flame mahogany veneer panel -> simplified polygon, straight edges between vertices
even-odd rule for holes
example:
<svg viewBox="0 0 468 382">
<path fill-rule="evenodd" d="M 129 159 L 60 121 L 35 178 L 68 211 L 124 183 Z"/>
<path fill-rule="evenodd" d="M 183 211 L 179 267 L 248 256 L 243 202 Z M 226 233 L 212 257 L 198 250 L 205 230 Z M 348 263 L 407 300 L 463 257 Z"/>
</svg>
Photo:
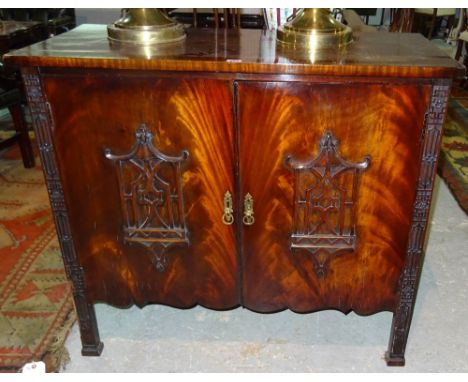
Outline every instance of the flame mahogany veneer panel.
<svg viewBox="0 0 468 382">
<path fill-rule="evenodd" d="M 44 88 L 53 109 L 55 147 L 60 169 L 74 239 L 80 263 L 85 270 L 88 297 L 92 302 L 104 301 L 117 306 L 155 302 L 178 307 L 188 307 L 198 304 L 217 309 L 225 309 L 241 304 L 255 311 L 270 312 L 287 308 L 302 312 L 329 308 L 366 314 L 383 310 L 393 311 L 396 303 L 398 282 L 404 264 L 419 165 L 421 134 L 430 93 L 430 85 L 393 83 L 301 83 L 240 81 L 236 83 L 237 131 L 239 142 L 235 144 L 232 108 L 234 95 L 232 80 L 182 79 L 134 76 L 87 76 L 75 75 L 44 77 Z M 294 204 L 294 174 L 285 163 L 287 155 L 306 162 L 317 155 L 320 140 L 328 130 L 338 141 L 338 154 L 352 162 L 358 162 L 368 155 L 372 159 L 369 168 L 361 174 L 355 207 L 356 250 L 332 258 L 323 277 L 317 275 L 311 254 L 304 250 L 290 250 Z M 125 218 L 120 203 L 117 165 L 104 157 L 106 148 L 117 154 L 127 154 L 135 144 L 135 134 L 140 123 L 145 123 L 154 134 L 153 145 L 166 155 L 176 156 L 185 150 L 190 154 L 182 166 L 183 197 L 189 244 L 172 247 L 166 253 L 167 265 L 163 273 L 156 270 L 151 250 L 137 243 L 125 243 L 123 228 Z M 249 192 L 254 198 L 255 223 L 251 226 L 221 224 L 225 191 L 233 193 L 237 221 L 241 218 L 243 196 Z M 235 193 L 235 150 L 239 152 L 240 194 Z M 236 242 L 236 226 L 240 233 L 240 242 Z"/>
<path fill-rule="evenodd" d="M 302 312 L 329 308 L 366 314 L 384 310 L 393 311 L 396 304 L 398 283 L 404 264 L 416 191 L 424 116 L 430 97 L 431 85 L 409 83 L 364 83 L 304 84 L 281 82 L 239 82 L 238 93 L 241 196 L 250 193 L 254 200 L 255 224 L 243 228 L 243 300 L 246 307 L 259 311 L 268 312 L 288 308 Z M 329 262 L 326 274 L 322 278 L 316 274 L 310 252 L 303 250 L 290 251 L 290 237 L 293 225 L 294 195 L 294 175 L 285 164 L 286 156 L 291 155 L 298 160 L 307 161 L 317 155 L 320 140 L 328 130 L 338 141 L 338 152 L 346 160 L 357 163 L 370 156 L 370 166 L 361 174 L 355 207 L 356 247 L 353 252 L 340 254 Z"/>
<path fill-rule="evenodd" d="M 87 297 L 93 302 L 104 301 L 117 306 L 155 302 L 178 307 L 190 307 L 196 304 L 218 309 L 230 308 L 239 304 L 238 269 L 235 231 L 233 227 L 221 224 L 224 192 L 234 192 L 234 154 L 232 104 L 232 87 L 229 81 L 200 79 L 164 79 L 152 76 L 130 76 L 122 75 L 100 76 L 73 74 L 45 77 L 43 81 L 45 92 L 51 105 L 55 128 L 53 138 L 71 227 L 79 262 L 85 270 Z M 154 135 L 153 143 L 163 154 L 176 157 L 186 149 L 189 157 L 181 163 L 183 201 L 189 244 L 171 247 L 166 253 L 167 263 L 164 272 L 159 272 L 152 261 L 152 251 L 139 243 L 125 243 L 123 228 L 125 219 L 121 207 L 116 163 L 105 158 L 105 148 L 116 154 L 127 154 L 135 143 L 135 134 L 141 123 L 145 123 Z"/>
</svg>

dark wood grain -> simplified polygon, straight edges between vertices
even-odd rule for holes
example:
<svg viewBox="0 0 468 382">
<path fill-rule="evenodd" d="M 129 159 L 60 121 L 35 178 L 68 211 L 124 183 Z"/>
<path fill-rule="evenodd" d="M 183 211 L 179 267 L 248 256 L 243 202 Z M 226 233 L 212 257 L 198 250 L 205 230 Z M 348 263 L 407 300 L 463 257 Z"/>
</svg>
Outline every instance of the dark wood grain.
<svg viewBox="0 0 468 382">
<path fill-rule="evenodd" d="M 206 29 L 188 29 L 186 41 L 180 45 L 160 45 L 140 48 L 133 46 L 115 46 L 108 43 L 105 25 L 82 25 L 74 30 L 6 56 L 6 61 L 20 65 L 64 67 L 159 70 L 209 72 L 305 74 L 365 76 L 408 77 L 452 77 L 462 67 L 420 35 L 416 34 L 388 33 L 363 33 L 355 36 L 355 41 L 344 50 L 328 49 L 312 52 L 291 51 L 277 46 L 274 33 L 256 30 L 238 29 L 226 30 Z"/>
<path fill-rule="evenodd" d="M 55 123 L 54 138 L 58 161 L 64 164 L 74 164 L 60 167 L 62 182 L 80 263 L 87 269 L 86 275 L 88 298 L 92 301 L 103 301 L 120 306 L 126 306 L 134 302 L 141 305 L 152 301 L 179 307 L 188 307 L 199 304 L 212 308 L 229 308 L 239 304 L 237 253 L 233 226 L 222 225 L 223 197 L 226 191 L 234 192 L 233 133 L 231 103 L 231 90 L 228 82 L 212 80 L 159 79 L 155 77 L 133 77 L 121 72 L 121 76 L 102 76 L 74 75 L 63 77 L 49 77 L 44 79 L 45 92 L 50 103 Z M 154 133 L 154 145 L 166 155 L 177 156 L 184 150 L 190 153 L 182 168 L 182 184 L 190 245 L 171 248 L 167 254 L 168 264 L 165 272 L 158 272 L 153 263 L 151 251 L 139 244 L 125 243 L 123 230 L 124 220 L 120 199 L 116 164 L 104 157 L 105 148 L 111 148 L 114 153 L 128 153 L 134 144 L 136 131 L 142 122 Z"/>
<path fill-rule="evenodd" d="M 318 84 L 303 85 L 273 82 L 257 83 L 240 82 L 238 92 L 240 143 L 240 162 L 241 196 L 248 192 L 254 197 L 256 223 L 243 229 L 243 289 L 245 306 L 258 311 L 272 311 L 288 308 L 302 312 L 330 308 L 367 314 L 382 310 L 393 311 L 399 279 L 405 259 L 405 252 L 411 220 L 411 211 L 415 196 L 421 133 L 424 123 L 424 114 L 429 101 L 431 86 L 415 84 Z M 310 253 L 302 250 L 290 251 L 290 241 L 294 204 L 294 178 L 284 161 L 289 154 L 304 162 L 317 154 L 319 142 L 326 131 L 331 131 L 340 143 L 339 149 L 343 157 L 354 163 L 369 155 L 373 161 L 361 177 L 356 210 L 357 246 L 354 252 L 337 256 L 329 265 L 328 276 L 321 278 L 317 276 Z"/>
</svg>

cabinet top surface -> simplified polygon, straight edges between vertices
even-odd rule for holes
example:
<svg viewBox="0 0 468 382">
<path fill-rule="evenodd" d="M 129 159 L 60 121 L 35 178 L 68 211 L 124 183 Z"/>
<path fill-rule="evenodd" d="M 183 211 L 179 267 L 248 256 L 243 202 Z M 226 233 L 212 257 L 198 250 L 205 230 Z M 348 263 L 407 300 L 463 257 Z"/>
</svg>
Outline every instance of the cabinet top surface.
<svg viewBox="0 0 468 382">
<path fill-rule="evenodd" d="M 275 32 L 244 29 L 237 30 L 211 29 L 188 29 L 186 41 L 177 45 L 154 45 L 149 47 L 123 46 L 112 45 L 108 42 L 106 25 L 82 25 L 71 31 L 25 48 L 11 52 L 5 56 L 7 62 L 22 66 L 156 70 L 202 72 L 296 74 L 417 77 L 452 77 L 461 69 L 460 65 L 422 36 L 417 34 L 378 32 L 357 34 L 353 42 L 341 51 L 334 49 L 306 52 L 284 48 L 275 41 Z"/>
</svg>

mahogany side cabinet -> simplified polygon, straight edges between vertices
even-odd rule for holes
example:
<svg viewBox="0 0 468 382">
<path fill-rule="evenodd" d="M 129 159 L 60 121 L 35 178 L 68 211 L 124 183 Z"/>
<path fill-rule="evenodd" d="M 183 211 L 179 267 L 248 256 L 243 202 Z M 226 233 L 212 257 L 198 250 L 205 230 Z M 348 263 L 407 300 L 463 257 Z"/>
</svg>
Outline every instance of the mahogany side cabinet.
<svg viewBox="0 0 468 382">
<path fill-rule="evenodd" d="M 93 303 L 104 302 L 119 307 L 157 303 L 184 309 L 198 304 L 211 309 L 227 309 L 241 306 L 263 314 L 288 309 L 303 313 L 329 309 L 366 315 L 382 311 L 394 312 L 386 360 L 388 365 L 404 365 L 404 356 L 423 259 L 423 250 L 440 142 L 452 78 L 459 69 L 457 62 L 444 55 L 420 35 L 389 33 L 383 39 L 379 33 L 359 34 L 346 49 L 302 52 L 277 47 L 273 33 L 254 30 L 188 30 L 185 42 L 179 45 L 141 48 L 110 45 L 104 25 L 83 25 L 69 32 L 9 54 L 5 60 L 21 69 L 67 275 L 72 284 L 84 355 L 99 355 L 102 350 Z"/>
</svg>

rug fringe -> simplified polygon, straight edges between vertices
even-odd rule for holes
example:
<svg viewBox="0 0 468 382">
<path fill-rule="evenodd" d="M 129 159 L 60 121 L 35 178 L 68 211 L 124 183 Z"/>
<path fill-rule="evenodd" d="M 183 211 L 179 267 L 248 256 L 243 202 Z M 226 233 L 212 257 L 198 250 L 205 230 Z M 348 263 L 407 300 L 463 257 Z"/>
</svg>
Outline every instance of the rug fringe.
<svg viewBox="0 0 468 382">
<path fill-rule="evenodd" d="M 71 358 L 65 344 L 66 339 L 76 319 L 76 315 L 74 305 L 67 315 L 67 316 L 59 328 L 51 341 L 50 347 L 49 349 L 42 359 L 45 363 L 47 372 L 59 372 L 66 369 L 66 365 L 70 362 Z"/>
</svg>

